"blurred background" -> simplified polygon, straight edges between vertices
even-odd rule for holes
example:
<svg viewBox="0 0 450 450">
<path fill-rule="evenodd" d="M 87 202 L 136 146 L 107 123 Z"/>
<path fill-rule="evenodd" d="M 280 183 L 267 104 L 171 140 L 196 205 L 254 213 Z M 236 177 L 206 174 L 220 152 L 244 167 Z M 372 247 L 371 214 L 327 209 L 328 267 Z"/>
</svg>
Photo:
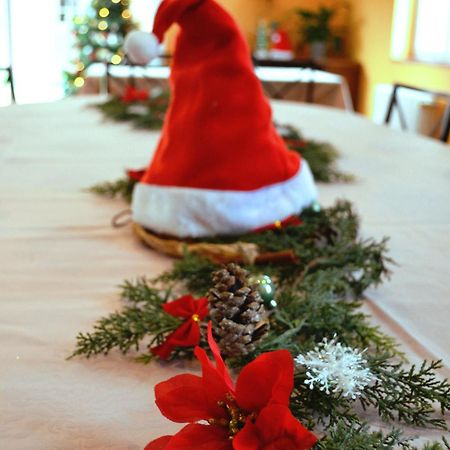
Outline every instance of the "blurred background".
<svg viewBox="0 0 450 450">
<path fill-rule="evenodd" d="M 247 39 L 254 56 L 264 61 L 271 60 L 314 61 L 325 71 L 342 76 L 347 82 L 355 109 L 379 122 L 383 120 L 395 82 L 445 94 L 450 92 L 450 0 L 218 0 L 238 21 Z M 105 64 L 121 66 L 126 62 L 122 48 L 124 36 L 132 29 L 150 31 L 159 0 L 0 0 L 0 105 L 4 106 L 12 103 L 10 79 L 12 75 L 16 103 L 51 102 L 71 94 L 91 94 L 104 91 Z M 415 122 L 419 114 L 444 115 L 445 104 L 426 94 L 414 92 L 405 96 L 406 109 L 414 110 Z M 172 51 L 176 30 L 172 30 L 168 35 L 161 52 L 168 56 Z"/>
</svg>

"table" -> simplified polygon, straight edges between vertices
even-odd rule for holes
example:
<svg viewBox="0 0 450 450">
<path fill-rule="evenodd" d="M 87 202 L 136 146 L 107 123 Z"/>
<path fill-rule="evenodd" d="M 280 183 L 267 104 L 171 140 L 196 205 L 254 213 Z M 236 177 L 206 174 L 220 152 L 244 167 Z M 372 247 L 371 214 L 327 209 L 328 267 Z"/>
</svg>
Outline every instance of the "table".
<svg viewBox="0 0 450 450">
<path fill-rule="evenodd" d="M 266 93 L 270 97 L 281 99 L 314 103 L 353 111 L 353 106 L 351 94 L 346 80 L 343 76 L 319 70 L 314 70 L 307 68 L 256 67 L 255 72 L 262 83 Z M 159 87 L 163 89 L 169 89 L 168 81 L 170 73 L 170 66 L 109 66 L 109 74 L 108 81 L 104 81 L 105 73 L 104 65 L 98 64 L 91 67 L 84 87 L 80 90 L 81 94 L 91 94 L 100 92 L 107 87 L 108 91 L 114 94 L 121 94 L 125 84 L 131 76 L 135 79 L 136 86 L 140 88 Z"/>
<path fill-rule="evenodd" d="M 183 364 L 154 364 L 142 366 L 116 353 L 107 358 L 65 360 L 73 348 L 77 331 L 89 331 L 94 321 L 118 308 L 117 286 L 122 280 L 144 274 L 155 275 L 171 265 L 170 259 L 147 250 L 133 237 L 129 228 L 115 230 L 110 227 L 110 218 L 124 207 L 123 203 L 95 197 L 83 190 L 94 183 L 120 177 L 124 167 L 137 167 L 146 163 L 159 134 L 131 129 L 127 124 L 105 123 L 97 111 L 87 105 L 100 100 L 95 97 L 70 99 L 49 104 L 7 107 L 0 109 L 0 256 L 2 264 L 0 302 L 0 449 L 5 450 L 140 450 L 151 438 L 178 430 L 179 426 L 163 419 L 154 405 L 152 388 L 154 384 L 178 373 L 195 370 L 195 366 Z M 342 151 L 341 168 L 358 176 L 355 184 L 319 185 L 322 204 L 330 205 L 338 198 L 352 199 L 361 214 L 363 235 L 376 237 L 391 236 L 391 254 L 398 263 L 391 282 L 368 292 L 369 300 L 366 307 L 388 332 L 399 337 L 412 361 L 425 357 L 442 357 L 450 367 L 450 331 L 448 325 L 450 306 L 449 264 L 450 224 L 449 180 L 450 176 L 450 153 L 448 147 L 436 141 L 374 125 L 362 117 L 334 109 L 276 101 L 274 105 L 276 120 L 298 125 L 307 137 L 332 141 Z M 420 434 L 424 437 L 438 437 L 440 433 L 413 430 L 411 434 Z"/>
</svg>

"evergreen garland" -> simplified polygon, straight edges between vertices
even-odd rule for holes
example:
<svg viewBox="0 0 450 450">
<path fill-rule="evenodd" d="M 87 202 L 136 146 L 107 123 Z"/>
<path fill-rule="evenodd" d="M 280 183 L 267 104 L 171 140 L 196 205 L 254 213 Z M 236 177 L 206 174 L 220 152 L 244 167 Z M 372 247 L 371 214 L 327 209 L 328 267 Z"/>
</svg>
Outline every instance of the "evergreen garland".
<svg viewBox="0 0 450 450">
<path fill-rule="evenodd" d="M 341 282 L 339 274 L 332 270 L 325 273 L 308 275 L 294 290 L 291 285 L 281 289 L 277 299 L 279 306 L 270 317 L 270 332 L 254 352 L 245 356 L 228 358 L 228 364 L 237 368 L 241 367 L 261 353 L 282 348 L 288 349 L 293 356 L 309 351 L 325 337 L 339 336 L 339 340 L 347 345 L 367 350 L 368 365 L 375 377 L 375 382 L 365 388 L 358 400 L 333 392 L 328 394 L 318 389 L 310 389 L 306 384 L 306 370 L 298 367 L 295 377 L 295 387 L 291 399 L 291 409 L 296 417 L 310 428 L 322 427 L 328 436 L 318 443 L 318 448 L 395 448 L 394 444 L 404 443 L 402 448 L 411 449 L 415 448 L 406 441 L 393 440 L 393 447 L 381 447 L 385 440 L 399 435 L 392 433 L 386 436 L 360 428 L 366 419 L 358 404 L 372 412 L 376 412 L 386 423 L 402 423 L 415 426 L 448 429 L 444 417 L 450 410 L 450 383 L 446 380 L 439 380 L 435 372 L 442 366 L 439 361 L 425 362 L 419 367 L 405 367 L 395 341 L 369 322 L 369 317 L 360 311 L 361 302 L 343 298 L 341 294 L 329 291 L 325 286 Z M 123 310 L 98 321 L 92 333 L 80 333 L 77 338 L 77 347 L 72 356 L 91 356 L 97 354 L 106 354 L 116 347 L 124 354 L 139 349 L 141 345 L 151 346 L 164 341 L 164 337 L 180 325 L 180 321 L 165 313 L 161 306 L 181 287 L 168 284 L 158 289 L 155 281 L 141 278 L 133 282 L 125 282 L 122 287 Z M 193 348 L 179 348 L 170 356 L 173 360 L 193 357 Z M 355 429 L 365 430 L 363 435 L 380 447 L 363 447 L 364 441 L 360 442 Z M 348 447 L 332 447 L 332 434 L 337 434 L 345 442 L 349 441 Z M 149 362 L 154 358 L 149 351 L 138 357 L 140 362 Z M 425 448 L 436 449 L 446 448 L 437 443 Z M 207 348 L 206 342 L 202 338 L 200 345 Z M 435 409 L 437 403 L 441 417 Z"/>
<path fill-rule="evenodd" d="M 378 283 L 388 273 L 385 243 L 358 241 L 358 219 L 347 202 L 338 202 L 334 207 L 318 211 L 313 208 L 305 212 L 301 226 L 246 236 L 269 248 L 284 246 L 288 240 L 296 251 L 304 254 L 297 265 L 267 266 L 262 270 L 269 271 L 278 284 L 277 307 L 269 314 L 270 330 L 253 351 L 245 355 L 233 355 L 227 358 L 227 364 L 238 370 L 261 353 L 286 348 L 294 357 L 311 351 L 324 339 L 338 338 L 343 345 L 365 351 L 367 366 L 373 376 L 373 382 L 363 388 L 359 397 L 344 396 L 342 392 L 328 392 L 308 386 L 308 368 L 297 365 L 291 399 L 291 409 L 294 415 L 310 429 L 322 429 L 325 437 L 316 444 L 316 449 L 416 449 L 411 441 L 402 437 L 400 432 L 393 430 L 387 434 L 371 430 L 364 424 L 367 419 L 366 412 L 376 414 L 385 422 L 447 430 L 445 416 L 450 410 L 450 385 L 448 380 L 440 380 L 435 372 L 442 367 L 440 361 L 423 362 L 419 367 L 408 365 L 395 340 L 370 323 L 370 317 L 361 311 L 361 294 L 367 286 Z M 166 313 L 162 307 L 167 301 L 187 292 L 205 296 L 212 286 L 211 277 L 218 266 L 196 255 L 186 254 L 171 270 L 152 280 L 142 277 L 132 281 L 125 281 L 121 287 L 122 309 L 102 318 L 95 324 L 92 332 L 78 334 L 75 352 L 69 357 L 104 355 L 115 349 L 125 354 L 132 353 L 138 362 L 149 363 L 155 356 L 147 349 L 164 342 L 167 336 L 179 327 L 183 321 Z M 193 358 L 193 347 L 176 347 L 169 359 L 174 360 Z M 445 440 L 440 443 L 426 444 L 422 450 L 445 450 L 448 446 Z M 205 337 L 205 322 L 201 326 L 202 337 L 199 345 L 208 349 Z M 249 273 L 261 275 L 260 267 L 248 266 Z M 326 239 L 326 245 L 313 245 Z"/>
<path fill-rule="evenodd" d="M 155 90 L 151 94 L 147 100 L 136 102 L 126 102 L 119 96 L 113 96 L 103 103 L 95 105 L 106 117 L 116 121 L 131 121 L 136 127 L 154 130 L 161 129 L 163 124 L 169 101 L 169 93 L 164 91 L 160 92 Z"/>
</svg>

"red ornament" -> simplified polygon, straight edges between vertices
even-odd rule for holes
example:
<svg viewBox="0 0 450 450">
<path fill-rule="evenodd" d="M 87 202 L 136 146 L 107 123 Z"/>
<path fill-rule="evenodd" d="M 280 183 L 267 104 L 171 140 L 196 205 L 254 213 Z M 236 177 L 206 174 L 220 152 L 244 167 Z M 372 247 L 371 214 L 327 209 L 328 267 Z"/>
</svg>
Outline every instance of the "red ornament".
<svg viewBox="0 0 450 450">
<path fill-rule="evenodd" d="M 187 319 L 184 323 L 172 333 L 168 335 L 165 341 L 156 347 L 151 348 L 151 352 L 163 360 L 168 358 L 175 347 L 189 347 L 198 345 L 200 341 L 200 329 L 199 322 L 203 320 L 208 314 L 208 300 L 206 297 L 195 299 L 189 294 L 178 299 L 163 305 L 163 309 L 172 316 Z"/>
<path fill-rule="evenodd" d="M 303 223 L 301 219 L 297 216 L 293 215 L 281 221 L 277 221 L 272 224 L 271 224 L 255 229 L 254 232 L 259 233 L 264 231 L 273 230 L 279 230 L 283 229 L 287 227 L 292 227 L 301 226 Z"/>
<path fill-rule="evenodd" d="M 125 103 L 129 103 L 142 101 L 146 101 L 149 99 L 149 95 L 148 91 L 144 90 L 140 90 L 130 85 L 127 85 L 124 93 L 121 97 L 121 101 Z"/>
<path fill-rule="evenodd" d="M 291 413 L 288 406 L 293 384 L 294 366 L 292 357 L 286 349 L 263 354 L 243 368 L 235 385 L 232 381 L 227 368 L 221 357 L 219 349 L 212 336 L 212 328 L 209 322 L 208 329 L 208 342 L 215 359 L 216 365 L 211 361 L 204 350 L 198 347 L 194 351 L 202 366 L 202 377 L 189 374 L 179 375 L 159 384 L 155 388 L 156 404 L 164 416 L 175 422 L 189 424 L 173 436 L 165 436 L 148 443 L 145 450 L 302 450 L 309 450 L 317 440 Z M 207 421 L 209 425 L 198 424 L 199 421 Z"/>
</svg>

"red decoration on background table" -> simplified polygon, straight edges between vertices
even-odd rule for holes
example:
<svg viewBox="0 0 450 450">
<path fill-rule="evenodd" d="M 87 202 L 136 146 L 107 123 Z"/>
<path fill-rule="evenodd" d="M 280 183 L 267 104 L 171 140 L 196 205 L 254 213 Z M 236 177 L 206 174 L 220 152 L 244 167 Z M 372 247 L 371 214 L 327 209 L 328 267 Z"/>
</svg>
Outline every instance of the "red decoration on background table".
<svg viewBox="0 0 450 450">
<path fill-rule="evenodd" d="M 145 169 L 137 170 L 132 170 L 130 169 L 126 171 L 127 177 L 131 180 L 139 182 L 145 173 Z"/>
<path fill-rule="evenodd" d="M 124 94 L 121 97 L 122 102 L 127 103 L 137 102 L 142 101 L 147 101 L 149 98 L 149 94 L 147 90 L 137 89 L 133 86 L 130 85 L 126 86 Z"/>
<path fill-rule="evenodd" d="M 243 368 L 235 385 L 233 382 L 212 335 L 211 321 L 208 326 L 208 342 L 215 359 L 215 366 L 204 350 L 196 346 L 195 353 L 202 366 L 202 376 L 187 374 L 178 375 L 155 386 L 156 404 L 164 416 L 175 422 L 188 424 L 175 435 L 161 437 L 149 443 L 145 450 L 285 450 L 309 450 L 317 440 L 292 414 L 288 407 L 290 395 L 293 388 L 294 366 L 292 357 L 287 350 L 279 350 L 261 355 Z M 199 421 L 207 421 L 209 425 L 198 424 Z"/>
<path fill-rule="evenodd" d="M 305 147 L 306 143 L 303 139 L 285 139 L 285 141 L 289 148 L 290 147 L 296 147 L 298 148 Z"/>
<path fill-rule="evenodd" d="M 195 299 L 190 295 L 185 295 L 176 300 L 163 305 L 163 309 L 172 316 L 187 319 L 184 323 L 172 333 L 168 335 L 166 339 L 162 344 L 150 349 L 153 354 L 163 360 L 169 357 L 175 347 L 192 347 L 199 344 L 201 335 L 199 323 L 208 315 L 208 300 L 206 297 Z"/>
</svg>

